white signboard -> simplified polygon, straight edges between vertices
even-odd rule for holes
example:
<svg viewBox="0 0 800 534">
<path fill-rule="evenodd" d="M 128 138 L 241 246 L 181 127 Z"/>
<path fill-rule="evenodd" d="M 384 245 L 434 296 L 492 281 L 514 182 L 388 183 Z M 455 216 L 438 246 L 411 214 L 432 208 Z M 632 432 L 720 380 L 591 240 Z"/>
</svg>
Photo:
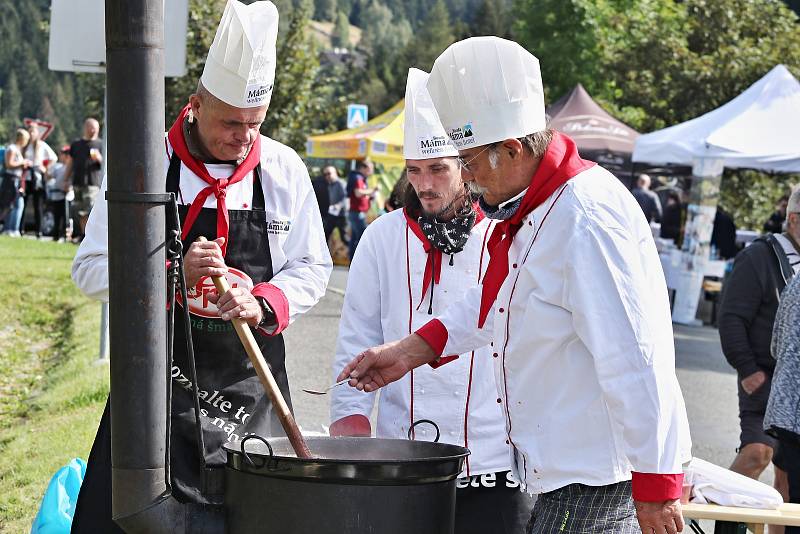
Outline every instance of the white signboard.
<svg viewBox="0 0 800 534">
<path fill-rule="evenodd" d="M 347 108 L 347 128 L 349 129 L 358 127 L 366 124 L 368 117 L 368 106 L 360 104 L 349 104 Z"/>
<path fill-rule="evenodd" d="M 104 26 L 105 0 L 52 0 L 51 8 L 49 52 L 49 70 L 60 71 L 104 73 L 105 69 L 105 30 Z M 188 14 L 188 0 L 164 0 L 165 22 L 165 75 L 169 77 L 179 77 L 186 74 L 186 41 Z"/>
</svg>

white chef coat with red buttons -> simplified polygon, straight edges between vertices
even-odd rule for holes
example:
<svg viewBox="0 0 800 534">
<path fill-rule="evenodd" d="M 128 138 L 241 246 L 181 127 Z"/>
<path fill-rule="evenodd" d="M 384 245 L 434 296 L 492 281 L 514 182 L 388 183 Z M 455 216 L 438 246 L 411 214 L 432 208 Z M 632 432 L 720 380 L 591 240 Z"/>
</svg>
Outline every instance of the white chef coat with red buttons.
<svg viewBox="0 0 800 534">
<path fill-rule="evenodd" d="M 446 354 L 462 353 L 491 340 L 494 345 L 495 378 L 501 389 L 496 401 L 502 407 L 509 441 L 513 446 L 513 471 L 531 493 L 544 493 L 575 483 L 598 486 L 634 479 L 634 499 L 655 500 L 674 492 L 674 482 L 682 471 L 682 464 L 690 459 L 691 442 L 683 398 L 674 370 L 674 345 L 667 288 L 651 231 L 637 203 L 614 176 L 597 165 L 574 176 L 526 217 L 509 250 L 509 271 L 483 329 L 477 329 L 481 292 L 479 287 L 419 331 L 430 345 Z"/>
</svg>

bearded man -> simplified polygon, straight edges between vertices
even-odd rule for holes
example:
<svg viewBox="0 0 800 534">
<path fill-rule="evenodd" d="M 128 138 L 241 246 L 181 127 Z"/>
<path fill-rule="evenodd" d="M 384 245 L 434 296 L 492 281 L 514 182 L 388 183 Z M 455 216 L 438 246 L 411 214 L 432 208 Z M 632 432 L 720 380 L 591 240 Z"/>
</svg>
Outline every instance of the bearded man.
<svg viewBox="0 0 800 534">
<path fill-rule="evenodd" d="M 373 345 L 401 339 L 462 298 L 469 288 L 478 286 L 489 259 L 484 247 L 494 225 L 483 216 L 463 182 L 455 150 L 441 126 L 425 86 L 429 74 L 411 68 L 406 89 L 404 151 L 408 181 L 404 208 L 380 217 L 368 227 L 351 264 L 343 308 L 333 372 L 336 376 L 353 357 Z M 521 533 L 532 503 L 510 474 L 510 448 L 506 441 L 502 413 L 495 401 L 496 389 L 491 345 L 487 342 L 440 370 L 420 367 L 386 388 L 378 400 L 378 414 L 375 434 L 381 438 L 407 439 L 409 430 L 416 439 L 432 440 L 439 431 L 443 442 L 469 447 L 471 454 L 457 486 L 455 533 Z M 336 388 L 331 393 L 331 435 L 371 436 L 370 417 L 378 395 L 347 388 Z M 417 420 L 435 421 L 438 430 L 426 424 L 413 427 Z"/>
</svg>

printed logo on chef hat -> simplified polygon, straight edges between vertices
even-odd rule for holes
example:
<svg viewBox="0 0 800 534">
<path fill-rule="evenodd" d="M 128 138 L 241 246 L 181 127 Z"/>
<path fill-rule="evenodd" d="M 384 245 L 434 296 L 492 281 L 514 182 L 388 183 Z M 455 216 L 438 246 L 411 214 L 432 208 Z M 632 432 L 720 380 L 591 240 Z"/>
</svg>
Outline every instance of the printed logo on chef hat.
<svg viewBox="0 0 800 534">
<path fill-rule="evenodd" d="M 473 127 L 471 122 L 460 127 L 454 128 L 449 131 L 448 134 L 454 145 L 458 148 L 464 148 L 475 144 L 475 136 L 473 132 Z"/>
<path fill-rule="evenodd" d="M 420 154 L 433 158 L 438 156 L 447 155 L 452 149 L 452 144 L 448 136 L 444 135 L 435 135 L 427 137 L 420 137 L 418 140 L 418 148 Z"/>
<path fill-rule="evenodd" d="M 215 287 L 210 277 L 207 276 L 200 279 L 196 285 L 187 291 L 187 296 L 189 300 L 189 310 L 192 315 L 207 318 L 220 319 L 217 306 L 208 300 L 208 294 L 215 291 Z M 245 273 L 234 268 L 228 267 L 226 278 L 231 288 L 237 287 L 241 287 L 251 290 L 254 285 L 251 278 Z M 177 302 L 182 305 L 182 300 L 179 294 L 176 297 Z"/>
</svg>

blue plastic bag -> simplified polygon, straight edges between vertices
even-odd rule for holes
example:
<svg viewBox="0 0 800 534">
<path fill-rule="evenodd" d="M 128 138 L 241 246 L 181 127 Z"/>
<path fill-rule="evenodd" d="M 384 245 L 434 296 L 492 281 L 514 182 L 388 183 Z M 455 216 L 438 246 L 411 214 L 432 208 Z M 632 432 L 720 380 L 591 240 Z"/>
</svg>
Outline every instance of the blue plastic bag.
<svg viewBox="0 0 800 534">
<path fill-rule="evenodd" d="M 79 458 L 75 458 L 66 465 L 58 470 L 51 479 L 43 497 L 40 509 L 32 525 L 31 534 L 69 534 L 79 492 L 86 470 L 86 462 Z"/>
</svg>

